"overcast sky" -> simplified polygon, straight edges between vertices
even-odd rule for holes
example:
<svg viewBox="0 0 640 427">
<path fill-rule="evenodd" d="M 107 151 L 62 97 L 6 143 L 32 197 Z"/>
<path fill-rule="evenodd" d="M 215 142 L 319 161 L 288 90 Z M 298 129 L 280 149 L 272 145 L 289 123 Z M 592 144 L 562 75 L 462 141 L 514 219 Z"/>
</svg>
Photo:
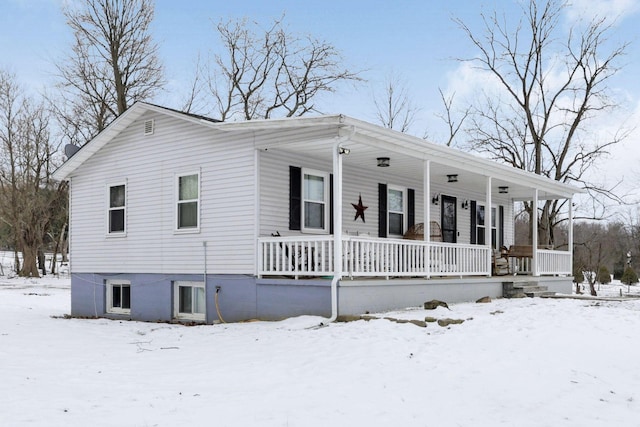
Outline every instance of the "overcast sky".
<svg viewBox="0 0 640 427">
<path fill-rule="evenodd" d="M 156 13 L 152 32 L 159 45 L 169 85 L 153 102 L 179 108 L 179 99 L 184 94 L 198 55 L 205 57 L 215 51 L 220 45 L 213 26 L 219 21 L 246 17 L 265 24 L 284 14 L 286 24 L 292 32 L 303 34 L 307 33 L 331 43 L 341 51 L 349 68 L 363 71 L 362 75 L 367 81 L 357 87 L 343 86 L 337 94 L 324 98 L 319 106 L 323 113 L 342 113 L 375 123 L 375 111 L 372 98 L 390 72 L 401 75 L 412 92 L 413 102 L 422 109 L 412 133 L 422 136 L 426 132 L 434 142 L 441 142 L 446 133 L 441 122 L 434 114 L 443 111 L 437 88 L 450 92 L 455 91 L 459 99 L 472 95 L 482 81 L 473 70 L 453 58 L 470 58 L 476 52 L 452 18 L 460 18 L 472 28 L 481 29 L 480 14 L 498 11 L 509 22 L 515 24 L 520 17 L 522 9 L 520 3 L 514 0 L 417 0 L 413 1 L 349 0 L 242 0 L 224 1 L 202 0 L 156 0 Z M 64 0 L 0 0 L 0 67 L 15 72 L 24 86 L 34 90 L 43 90 L 53 82 L 53 64 L 69 50 L 71 35 L 60 9 Z M 618 116 L 609 119 L 604 127 L 622 120 L 637 120 L 640 101 L 640 47 L 638 43 L 638 25 L 640 14 L 640 0 L 573 0 L 561 23 L 568 28 L 581 14 L 599 14 L 616 19 L 614 39 L 632 42 L 627 52 L 623 70 L 609 83 L 625 107 Z M 636 133 L 613 153 L 617 164 L 616 176 L 624 176 L 628 180 L 640 158 L 640 148 L 637 144 Z M 635 187 L 640 180 L 634 177 Z"/>
</svg>

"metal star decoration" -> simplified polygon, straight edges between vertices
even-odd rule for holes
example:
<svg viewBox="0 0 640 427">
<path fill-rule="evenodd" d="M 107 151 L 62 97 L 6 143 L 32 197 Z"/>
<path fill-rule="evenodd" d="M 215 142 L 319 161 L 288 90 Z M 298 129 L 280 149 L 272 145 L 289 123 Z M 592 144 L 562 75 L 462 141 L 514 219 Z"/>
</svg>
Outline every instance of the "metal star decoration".
<svg viewBox="0 0 640 427">
<path fill-rule="evenodd" d="M 359 195 L 359 199 L 358 204 L 355 204 L 351 203 L 354 208 L 356 209 L 356 213 L 354 219 L 355 222 L 360 216 L 362 219 L 364 224 L 365 220 L 365 216 L 364 212 L 368 207 L 363 205 L 361 195 Z"/>
</svg>

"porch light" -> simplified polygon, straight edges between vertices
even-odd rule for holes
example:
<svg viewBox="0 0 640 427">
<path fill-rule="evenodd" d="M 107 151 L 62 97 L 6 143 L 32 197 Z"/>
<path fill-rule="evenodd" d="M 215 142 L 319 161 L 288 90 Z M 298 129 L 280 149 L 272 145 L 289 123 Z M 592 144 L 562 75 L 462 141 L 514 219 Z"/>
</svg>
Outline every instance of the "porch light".
<svg viewBox="0 0 640 427">
<path fill-rule="evenodd" d="M 350 149 L 348 148 L 343 147 L 339 147 L 339 154 L 349 155 L 350 153 Z"/>
<path fill-rule="evenodd" d="M 377 166 L 380 167 L 389 167 L 390 165 L 390 158 L 388 157 L 378 157 L 377 160 Z"/>
<path fill-rule="evenodd" d="M 500 194 L 507 194 L 509 189 L 509 187 L 507 186 L 499 186 L 498 189 Z"/>
<path fill-rule="evenodd" d="M 449 174 L 447 175 L 448 183 L 453 183 L 458 182 L 458 175 L 456 174 Z"/>
<path fill-rule="evenodd" d="M 469 200 L 464 200 L 461 205 L 461 208 L 467 210 L 469 209 Z"/>
<path fill-rule="evenodd" d="M 432 204 L 437 205 L 439 204 L 439 199 L 440 195 L 438 194 L 436 194 L 432 199 Z"/>
</svg>

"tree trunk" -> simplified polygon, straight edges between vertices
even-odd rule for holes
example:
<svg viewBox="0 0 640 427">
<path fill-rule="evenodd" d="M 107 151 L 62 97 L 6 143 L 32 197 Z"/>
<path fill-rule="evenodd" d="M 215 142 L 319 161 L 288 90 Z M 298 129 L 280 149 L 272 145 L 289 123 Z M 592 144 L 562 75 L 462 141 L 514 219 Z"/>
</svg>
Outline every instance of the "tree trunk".
<svg viewBox="0 0 640 427">
<path fill-rule="evenodd" d="M 37 258 L 38 252 L 36 248 L 30 247 L 26 245 L 23 245 L 23 261 L 22 268 L 18 274 L 22 277 L 31 277 L 38 278 L 40 277 L 39 272 L 37 266 Z"/>
<path fill-rule="evenodd" d="M 61 262 L 64 263 L 68 263 L 68 241 L 67 228 L 67 224 L 65 223 L 62 228 L 62 231 L 60 237 L 59 249 L 61 256 Z"/>
<path fill-rule="evenodd" d="M 41 272 L 41 275 L 44 276 L 46 275 L 46 260 L 45 255 L 43 250 L 39 249 L 37 252 L 37 260 L 38 268 Z"/>
</svg>

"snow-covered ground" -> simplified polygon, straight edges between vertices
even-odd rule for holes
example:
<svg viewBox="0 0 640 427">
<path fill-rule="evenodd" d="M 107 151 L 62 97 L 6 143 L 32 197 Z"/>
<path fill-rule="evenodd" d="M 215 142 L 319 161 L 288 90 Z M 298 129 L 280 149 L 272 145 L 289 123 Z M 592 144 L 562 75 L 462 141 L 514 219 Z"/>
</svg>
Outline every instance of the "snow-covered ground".
<svg viewBox="0 0 640 427">
<path fill-rule="evenodd" d="M 465 319 L 464 324 L 442 327 L 430 322 L 427 328 L 384 320 L 359 321 L 321 326 L 322 317 L 300 317 L 284 321 L 198 326 L 64 318 L 70 311 L 69 279 L 48 278 L 36 280 L 0 278 L 0 426 L 19 426 L 369 426 L 640 426 L 640 344 L 636 342 L 640 328 L 640 299 L 620 302 L 565 299 L 523 299 L 461 304 L 434 310 L 412 309 L 384 314 L 397 318 L 423 320 L 427 317 Z M 616 295 L 628 288 L 617 284 L 600 288 L 601 294 Z"/>
</svg>

